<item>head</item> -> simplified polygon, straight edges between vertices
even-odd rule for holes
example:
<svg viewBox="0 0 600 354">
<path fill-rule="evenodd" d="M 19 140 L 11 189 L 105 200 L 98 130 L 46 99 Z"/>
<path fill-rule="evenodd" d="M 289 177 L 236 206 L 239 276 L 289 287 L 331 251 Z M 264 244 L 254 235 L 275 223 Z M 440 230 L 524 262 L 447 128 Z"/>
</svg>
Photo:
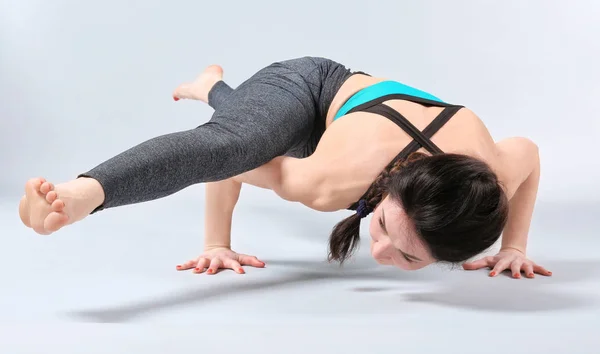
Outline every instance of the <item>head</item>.
<svg viewBox="0 0 600 354">
<path fill-rule="evenodd" d="M 413 153 L 406 159 L 388 167 L 376 180 L 365 195 L 366 205 L 373 212 L 369 230 L 371 241 L 371 254 L 380 264 L 391 265 L 407 270 L 417 270 L 433 263 L 459 264 L 486 250 L 496 242 L 501 234 L 508 218 L 508 199 L 497 176 L 484 161 L 461 154 L 440 154 L 431 156 L 421 153 Z M 333 230 L 330 240 L 329 260 L 335 260 L 343 263 L 359 244 L 360 215 L 354 214 L 337 224 Z"/>
</svg>

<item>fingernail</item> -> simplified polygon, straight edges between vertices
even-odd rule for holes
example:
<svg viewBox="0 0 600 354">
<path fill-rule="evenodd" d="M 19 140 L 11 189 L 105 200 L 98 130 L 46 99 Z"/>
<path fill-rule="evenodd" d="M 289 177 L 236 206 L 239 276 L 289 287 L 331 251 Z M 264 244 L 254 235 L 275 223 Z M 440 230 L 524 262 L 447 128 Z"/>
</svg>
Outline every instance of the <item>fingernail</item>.
<svg viewBox="0 0 600 354">
<path fill-rule="evenodd" d="M 214 271 L 211 269 L 210 268 L 207 272 L 207 273 L 212 274 L 213 274 Z"/>
<path fill-rule="evenodd" d="M 533 273 L 529 273 L 529 277 L 534 277 L 534 274 Z"/>
<path fill-rule="evenodd" d="M 181 268 L 182 266 L 181 265 L 177 265 L 176 268 Z"/>
<path fill-rule="evenodd" d="M 243 269 L 244 268 L 239 268 L 238 271 L 243 274 L 245 273 Z"/>
<path fill-rule="evenodd" d="M 520 274 L 514 274 L 515 279 L 516 278 L 520 278 Z"/>
<path fill-rule="evenodd" d="M 490 276 L 494 276 L 497 274 L 495 272 L 491 272 L 490 275 Z"/>
<path fill-rule="evenodd" d="M 550 271 L 547 272 L 549 273 L 547 274 L 552 275 L 552 272 Z"/>
<path fill-rule="evenodd" d="M 173 97 L 174 101 L 178 101 L 180 99 L 177 97 Z"/>
<path fill-rule="evenodd" d="M 198 268 L 193 269 L 197 272 L 198 272 L 202 269 Z"/>
</svg>

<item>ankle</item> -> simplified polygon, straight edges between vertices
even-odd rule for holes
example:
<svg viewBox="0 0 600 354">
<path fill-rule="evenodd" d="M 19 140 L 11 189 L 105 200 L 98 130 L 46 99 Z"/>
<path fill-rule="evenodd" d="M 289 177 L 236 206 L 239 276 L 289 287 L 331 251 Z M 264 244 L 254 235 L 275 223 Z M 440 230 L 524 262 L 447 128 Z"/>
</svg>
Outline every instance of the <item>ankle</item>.
<svg viewBox="0 0 600 354">
<path fill-rule="evenodd" d="M 104 203 L 105 198 L 105 194 L 102 186 L 97 180 L 90 177 L 81 176 L 76 179 L 69 182 L 65 184 L 65 188 L 67 188 L 74 193 L 76 197 L 85 200 L 87 205 L 94 209 L 100 206 Z"/>
</svg>

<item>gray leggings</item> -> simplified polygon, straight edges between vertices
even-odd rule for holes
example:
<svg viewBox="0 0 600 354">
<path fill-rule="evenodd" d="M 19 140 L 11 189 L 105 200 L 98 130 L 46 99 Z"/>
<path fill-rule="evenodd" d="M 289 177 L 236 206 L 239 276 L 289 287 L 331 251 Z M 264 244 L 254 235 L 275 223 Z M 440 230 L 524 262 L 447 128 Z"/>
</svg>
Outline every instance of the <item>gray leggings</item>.
<svg viewBox="0 0 600 354">
<path fill-rule="evenodd" d="M 272 64 L 258 72 L 234 90 L 222 81 L 217 83 L 209 93 L 209 104 L 216 110 L 208 122 L 190 130 L 172 133 L 156 137 L 131 148 L 104 162 L 78 177 L 89 177 L 98 181 L 104 189 L 105 203 L 93 211 L 125 205 L 144 202 L 168 196 L 193 184 L 223 180 L 257 168 L 278 156 L 286 155 L 301 158 L 312 155 L 325 129 L 325 118 L 330 105 L 339 88 L 352 73 L 341 64 L 323 58 L 305 57 Z"/>
</svg>

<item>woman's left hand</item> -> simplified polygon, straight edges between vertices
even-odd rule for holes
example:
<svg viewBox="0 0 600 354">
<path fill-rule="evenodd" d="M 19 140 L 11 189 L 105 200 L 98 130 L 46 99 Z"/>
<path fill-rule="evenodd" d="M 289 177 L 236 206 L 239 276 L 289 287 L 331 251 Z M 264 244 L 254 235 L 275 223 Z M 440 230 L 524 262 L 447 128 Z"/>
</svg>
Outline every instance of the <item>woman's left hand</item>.
<svg viewBox="0 0 600 354">
<path fill-rule="evenodd" d="M 475 270 L 487 267 L 488 268 L 493 268 L 489 274 L 492 278 L 505 270 L 511 270 L 513 278 L 521 278 L 521 272 L 524 272 L 526 277 L 533 278 L 535 273 L 547 276 L 553 275 L 551 274 L 553 273 L 538 265 L 530 260 L 521 252 L 515 249 L 509 248 L 505 249 L 501 249 L 497 255 L 485 257 L 475 261 L 462 264 L 465 270 Z"/>
</svg>

